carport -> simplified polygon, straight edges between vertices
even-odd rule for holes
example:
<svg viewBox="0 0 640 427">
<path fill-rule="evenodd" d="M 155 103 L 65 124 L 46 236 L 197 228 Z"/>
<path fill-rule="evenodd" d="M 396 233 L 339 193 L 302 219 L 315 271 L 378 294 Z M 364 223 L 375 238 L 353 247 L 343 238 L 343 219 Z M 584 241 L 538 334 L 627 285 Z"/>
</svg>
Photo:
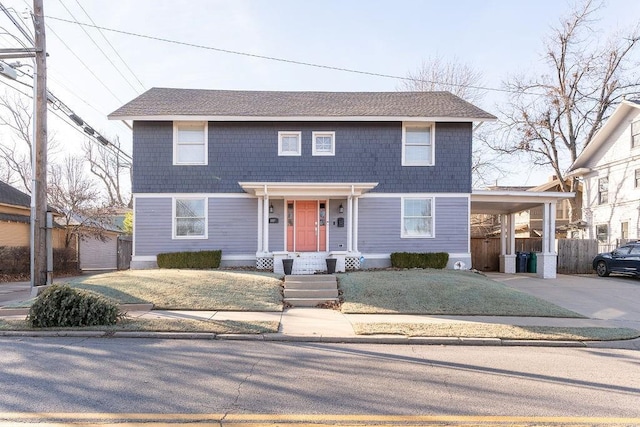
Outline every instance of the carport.
<svg viewBox="0 0 640 427">
<path fill-rule="evenodd" d="M 512 191 L 473 190 L 471 197 L 471 214 L 488 214 L 499 215 L 501 227 L 500 238 L 500 273 L 516 273 L 515 232 L 515 214 L 541 206 L 543 211 L 542 242 L 542 251 L 537 258 L 537 276 L 541 278 L 556 278 L 557 256 L 555 240 L 556 218 L 556 206 L 559 201 L 575 197 L 575 193 L 550 192 Z"/>
</svg>

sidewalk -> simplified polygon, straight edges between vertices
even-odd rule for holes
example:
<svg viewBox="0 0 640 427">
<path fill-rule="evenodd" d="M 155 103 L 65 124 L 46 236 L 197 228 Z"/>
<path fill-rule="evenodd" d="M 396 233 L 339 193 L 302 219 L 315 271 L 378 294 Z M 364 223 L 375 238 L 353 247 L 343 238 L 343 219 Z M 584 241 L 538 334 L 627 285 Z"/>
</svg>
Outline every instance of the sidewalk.
<svg viewBox="0 0 640 427">
<path fill-rule="evenodd" d="M 411 338 L 399 335 L 355 335 L 354 324 L 361 323 L 483 323 L 523 326 L 587 327 L 627 327 L 640 330 L 640 309 L 636 308 L 640 293 L 640 282 L 630 282 L 578 276 L 561 276 L 553 280 L 543 280 L 532 276 L 520 275 L 490 274 L 491 278 L 509 286 L 534 295 L 587 316 L 583 319 L 569 318 L 514 317 L 492 316 L 447 316 L 380 314 L 344 314 L 337 310 L 310 308 L 289 308 L 281 312 L 174 311 L 148 310 L 130 306 L 128 315 L 136 318 L 202 319 L 248 321 L 275 321 L 280 323 L 279 332 L 259 335 L 221 335 L 201 333 L 161 332 L 119 332 L 113 333 L 82 331 L 10 331 L 0 332 L 0 335 L 83 336 L 148 337 L 194 339 L 234 339 L 306 342 L 424 344 L 469 345 L 548 346 L 615 348 L 640 350 L 640 339 L 620 341 L 592 341 L 588 342 L 572 341 L 511 340 L 492 338 L 449 338 L 429 337 Z M 20 300 L 26 294 L 28 299 L 28 285 L 20 284 L 0 284 L 0 306 L 6 305 L 11 297 Z M 5 318 L 24 318 L 26 310 L 14 313 L 5 312 Z"/>
</svg>

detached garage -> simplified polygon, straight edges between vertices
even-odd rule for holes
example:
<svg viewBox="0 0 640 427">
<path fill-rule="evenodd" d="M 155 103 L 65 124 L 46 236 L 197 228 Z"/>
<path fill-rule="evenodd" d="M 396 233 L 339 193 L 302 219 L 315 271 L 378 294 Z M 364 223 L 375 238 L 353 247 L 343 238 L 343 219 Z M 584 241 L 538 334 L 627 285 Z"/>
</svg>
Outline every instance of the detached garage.
<svg viewBox="0 0 640 427">
<path fill-rule="evenodd" d="M 118 247 L 119 233 L 106 232 L 103 240 L 93 236 L 85 236 L 79 239 L 79 267 L 81 271 L 98 270 L 114 270 L 118 269 Z"/>
</svg>

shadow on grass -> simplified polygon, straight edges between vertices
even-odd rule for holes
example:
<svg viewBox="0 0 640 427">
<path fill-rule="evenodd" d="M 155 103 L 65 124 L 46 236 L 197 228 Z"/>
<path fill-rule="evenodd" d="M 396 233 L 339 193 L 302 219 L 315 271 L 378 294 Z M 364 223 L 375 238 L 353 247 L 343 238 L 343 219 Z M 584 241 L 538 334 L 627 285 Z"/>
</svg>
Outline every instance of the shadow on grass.
<svg viewBox="0 0 640 427">
<path fill-rule="evenodd" d="M 81 289 L 93 292 L 112 299 L 121 304 L 133 304 L 152 303 L 152 301 L 148 301 L 134 296 L 130 294 L 113 288 L 114 287 L 92 284 L 87 284 L 77 281 L 73 282 L 70 282 L 69 285 L 74 288 Z"/>
</svg>

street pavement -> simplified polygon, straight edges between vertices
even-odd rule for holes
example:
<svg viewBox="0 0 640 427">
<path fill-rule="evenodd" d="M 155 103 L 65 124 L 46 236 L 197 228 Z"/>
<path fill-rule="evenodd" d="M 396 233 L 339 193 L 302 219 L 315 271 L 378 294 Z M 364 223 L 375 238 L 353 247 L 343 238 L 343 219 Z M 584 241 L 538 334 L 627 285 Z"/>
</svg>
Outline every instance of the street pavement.
<svg viewBox="0 0 640 427">
<path fill-rule="evenodd" d="M 165 311 L 142 309 L 138 307 L 129 308 L 128 316 L 143 318 L 167 318 L 254 321 L 276 321 L 281 324 L 278 333 L 258 335 L 227 335 L 215 337 L 221 339 L 260 339 L 278 341 L 355 342 L 378 343 L 415 343 L 438 344 L 573 346 L 620 348 L 640 350 L 640 339 L 608 342 L 583 342 L 531 341 L 461 338 L 410 338 L 394 335 L 359 336 L 354 333 L 354 323 L 485 323 L 524 326 L 589 327 L 629 328 L 640 330 L 640 279 L 620 277 L 600 278 L 594 275 L 559 275 L 554 279 L 541 279 L 531 274 L 514 274 L 488 273 L 488 277 L 510 287 L 537 297 L 583 315 L 585 319 L 565 318 L 487 316 L 452 316 L 377 314 L 345 314 L 335 310 L 311 308 L 288 308 L 281 312 L 174 311 Z M 0 283 L 0 307 L 29 298 L 30 294 L 29 283 Z M 137 332 L 116 332 L 115 336 L 155 336 L 179 338 L 208 337 L 212 334 L 159 333 Z M 12 312 L 4 310 L 4 317 L 24 318 L 24 312 Z M 56 281 L 63 282 L 69 278 L 61 278 Z"/>
</svg>

